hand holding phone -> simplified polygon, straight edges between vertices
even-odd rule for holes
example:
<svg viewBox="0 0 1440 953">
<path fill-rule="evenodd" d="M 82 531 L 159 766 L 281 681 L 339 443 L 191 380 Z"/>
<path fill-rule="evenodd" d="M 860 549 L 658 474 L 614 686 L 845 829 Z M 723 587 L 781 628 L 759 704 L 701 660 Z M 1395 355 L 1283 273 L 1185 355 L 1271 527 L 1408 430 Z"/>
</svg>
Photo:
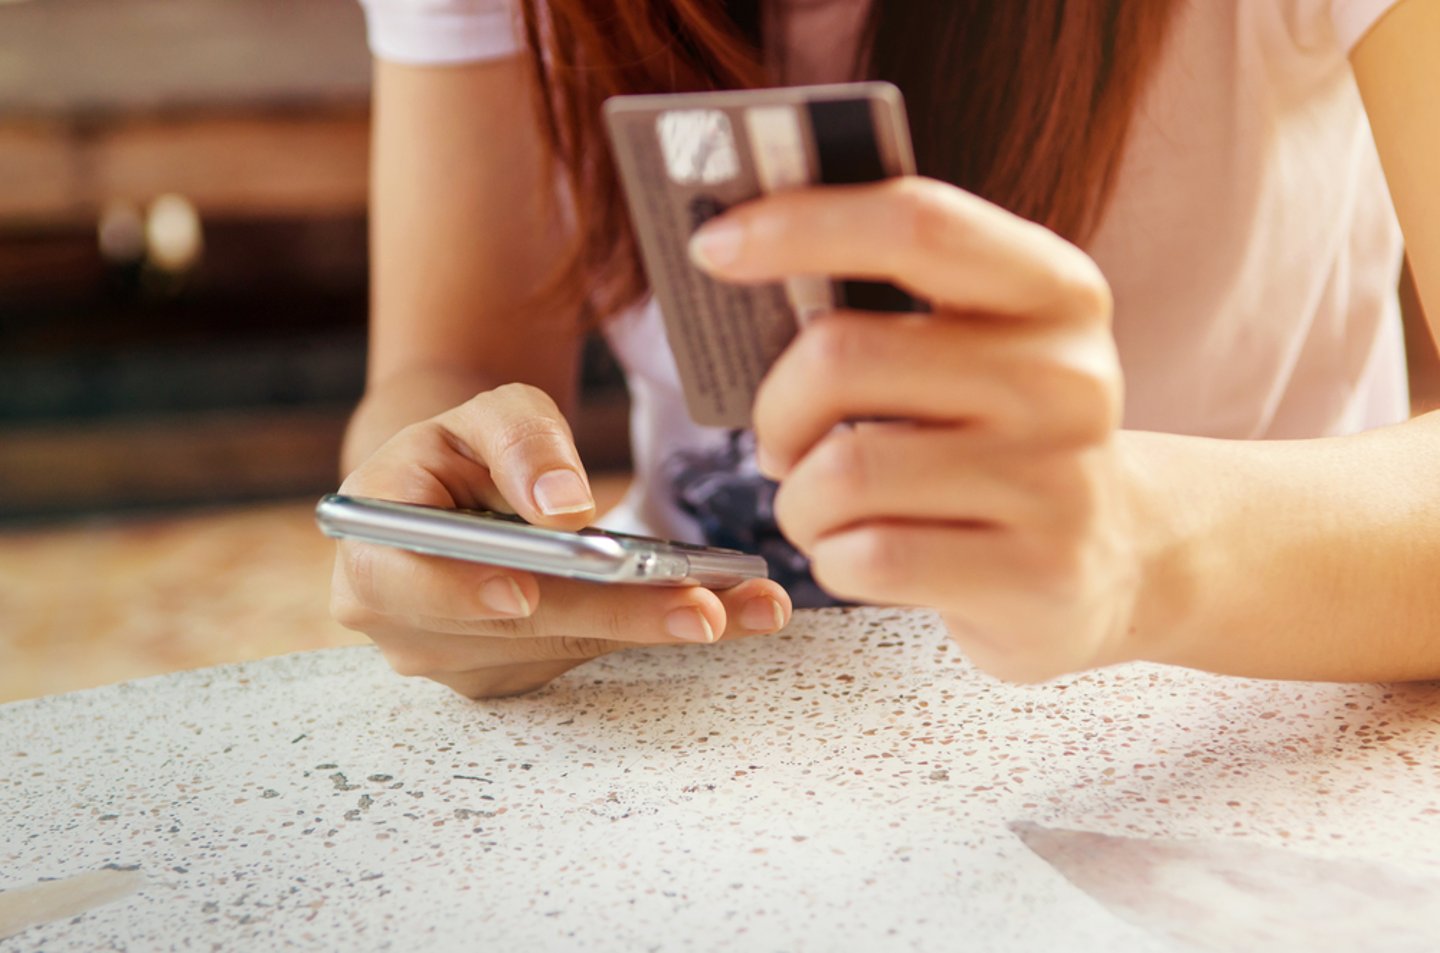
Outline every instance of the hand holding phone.
<svg viewBox="0 0 1440 953">
<path fill-rule="evenodd" d="M 782 587 L 767 578 L 738 578 L 760 570 L 748 557 L 725 556 L 719 569 L 683 547 L 687 566 L 668 561 L 668 585 L 614 584 L 540 573 L 556 564 L 504 565 L 494 551 L 474 548 L 475 524 L 455 509 L 514 510 L 528 526 L 483 524 L 501 535 L 502 548 L 516 549 L 518 531 L 529 541 L 557 530 L 538 551 L 547 559 L 575 562 L 599 556 L 604 574 L 641 575 L 632 553 L 664 551 L 655 540 L 628 543 L 578 531 L 595 517 L 593 507 L 543 508 L 535 487 L 561 472 L 585 482 L 585 472 L 563 416 L 548 395 L 528 385 L 507 385 L 480 394 L 465 403 L 400 431 L 348 476 L 339 492 L 345 497 L 404 502 L 386 513 L 390 532 L 415 533 L 417 516 L 429 540 L 409 534 L 410 546 L 364 542 L 347 530 L 339 543 L 330 606 L 338 621 L 371 637 L 397 672 L 434 679 L 469 697 L 490 697 L 528 691 L 595 656 L 637 645 L 708 642 L 776 631 L 789 619 L 791 602 Z M 359 504 L 331 501 L 322 516 L 354 515 Z M 431 553 L 463 543 L 468 549 L 461 558 L 445 558 Z M 374 504 L 364 504 L 367 519 L 376 516 Z M 387 399 L 383 392 L 366 397 L 368 402 Z M 700 583 L 725 584 L 718 591 Z"/>
</svg>

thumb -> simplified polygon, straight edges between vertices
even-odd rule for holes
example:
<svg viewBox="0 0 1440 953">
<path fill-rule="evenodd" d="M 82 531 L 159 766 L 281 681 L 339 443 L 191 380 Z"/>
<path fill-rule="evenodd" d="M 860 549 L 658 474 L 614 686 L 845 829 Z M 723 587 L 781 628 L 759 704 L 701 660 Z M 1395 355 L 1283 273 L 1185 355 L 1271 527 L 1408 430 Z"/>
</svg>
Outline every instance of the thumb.
<svg viewBox="0 0 1440 953">
<path fill-rule="evenodd" d="M 517 514 L 533 524 L 563 529 L 578 529 L 594 521 L 595 502 L 569 426 L 555 402 L 542 390 L 526 384 L 510 384 L 488 391 L 441 415 L 436 421 L 454 433 L 465 447 L 474 449 L 501 495 Z"/>
</svg>

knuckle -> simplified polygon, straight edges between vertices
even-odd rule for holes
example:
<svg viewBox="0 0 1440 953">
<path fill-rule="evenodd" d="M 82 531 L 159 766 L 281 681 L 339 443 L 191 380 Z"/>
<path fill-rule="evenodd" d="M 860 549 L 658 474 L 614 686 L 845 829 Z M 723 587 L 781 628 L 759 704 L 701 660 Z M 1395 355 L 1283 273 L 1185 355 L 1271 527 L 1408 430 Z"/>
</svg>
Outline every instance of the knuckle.
<svg viewBox="0 0 1440 953">
<path fill-rule="evenodd" d="M 1037 362 L 1027 371 L 1026 378 L 1030 407 L 1028 417 L 1057 445 L 1078 446 L 1102 443 L 1110 436 L 1118 424 L 1119 398 L 1115 384 L 1107 374 L 1075 361 L 1061 359 Z"/>
<path fill-rule="evenodd" d="M 903 541 L 892 528 L 875 525 L 864 525 L 843 533 L 842 547 L 838 550 L 825 550 L 823 558 L 817 558 L 815 568 L 817 581 L 841 595 L 858 596 L 868 592 L 897 592 L 907 583 Z"/>
<path fill-rule="evenodd" d="M 602 638 L 570 636 L 560 636 L 553 640 L 552 644 L 554 648 L 556 660 L 585 659 L 595 658 L 608 653 L 612 650 L 613 643 Z"/>
<path fill-rule="evenodd" d="M 808 382 L 822 390 L 830 389 L 837 381 L 847 379 L 851 369 L 863 366 L 865 354 L 864 342 L 855 324 L 842 316 L 831 314 L 818 318 L 801 334 L 799 342 L 799 356 Z"/>
<path fill-rule="evenodd" d="M 774 440 L 777 429 L 787 417 L 785 402 L 782 398 L 783 390 L 774 369 L 789 365 L 791 359 L 789 351 L 783 353 L 771 370 L 761 381 L 756 393 L 752 411 L 753 416 L 752 427 L 757 445 L 762 446 Z"/>
<path fill-rule="evenodd" d="M 466 427 L 479 434 L 487 464 L 503 466 L 508 459 L 521 458 L 533 452 L 552 455 L 557 445 L 568 451 L 573 441 L 570 427 L 554 401 L 542 390 L 532 385 L 521 383 L 508 383 L 478 395 L 465 404 Z"/>
<path fill-rule="evenodd" d="M 793 480 L 787 480 L 780 483 L 775 493 L 772 505 L 773 517 L 782 534 L 804 552 L 811 541 L 808 537 L 808 524 L 805 518 L 805 509 L 796 484 Z"/>
<path fill-rule="evenodd" d="M 811 553 L 819 536 L 843 525 L 863 508 L 870 469 L 860 442 L 847 427 L 828 434 L 802 461 L 795 471 L 778 485 L 773 502 L 774 519 L 781 532 L 802 552 Z"/>
<path fill-rule="evenodd" d="M 815 583 L 828 594 L 838 598 L 862 601 L 863 596 L 855 585 L 852 576 L 832 558 L 817 553 L 812 556 L 810 571 Z"/>
<path fill-rule="evenodd" d="M 458 442 L 458 438 L 436 418 L 410 423 L 403 428 L 377 452 L 377 456 L 382 453 L 389 454 L 398 463 L 404 465 L 406 477 L 410 477 L 423 469 L 414 465 L 415 461 L 429 459 Z"/>
<path fill-rule="evenodd" d="M 569 429 L 559 417 L 540 416 L 532 415 L 509 421 L 497 432 L 495 443 L 502 452 L 509 452 L 536 441 L 552 442 L 557 440 L 569 441 Z"/>
<path fill-rule="evenodd" d="M 558 647 L 574 646 L 587 641 L 600 642 L 613 639 L 636 626 L 637 616 L 625 611 L 633 606 L 618 607 L 602 603 L 592 606 L 577 607 L 568 619 L 546 618 L 545 603 L 542 596 L 542 610 L 524 622 L 530 623 L 523 637 L 537 642 L 542 641 Z M 555 599 L 549 605 L 556 606 L 559 600 Z"/>
<path fill-rule="evenodd" d="M 846 428 L 837 431 L 826 438 L 819 449 L 820 454 L 819 465 L 822 476 L 836 485 L 838 491 L 860 494 L 871 484 L 874 474 L 871 458 L 870 443 L 861 431 L 851 428 Z"/>
<path fill-rule="evenodd" d="M 613 643 L 604 639 L 586 638 L 582 636 L 567 636 L 560 640 L 566 658 L 597 658 L 612 651 Z"/>
<path fill-rule="evenodd" d="M 941 247 L 949 245 L 955 237 L 955 221 L 945 200 L 946 186 L 932 179 L 911 176 L 900 179 L 895 186 L 897 217 L 901 241 L 894 247 L 903 252 L 905 246 L 916 247 Z"/>
<path fill-rule="evenodd" d="M 1037 410 L 1073 412 L 1077 403 L 1089 408 L 1095 403 L 1096 385 L 1090 375 L 1063 359 L 1049 359 L 1035 362 L 1026 375 L 1030 397 Z"/>
<path fill-rule="evenodd" d="M 601 644 L 610 643 L 635 644 L 637 633 L 646 623 L 640 621 L 648 617 L 635 610 L 633 605 L 628 607 L 612 606 L 598 613 L 592 620 L 588 630 L 594 633 L 596 638 Z"/>
<path fill-rule="evenodd" d="M 876 479 L 876 468 L 872 460 L 869 441 L 856 429 L 847 427 L 838 429 L 823 439 L 814 451 L 807 486 L 800 489 L 810 500 L 825 499 L 843 501 L 848 506 L 867 499 Z"/>
<path fill-rule="evenodd" d="M 477 395 L 473 400 L 478 406 L 488 409 L 495 407 L 522 409 L 558 415 L 558 408 L 551 397 L 543 390 L 533 385 L 520 382 L 510 382 L 496 387 Z"/>
<path fill-rule="evenodd" d="M 903 579 L 903 545 L 895 532 L 884 527 L 868 526 L 858 531 L 854 556 L 855 567 L 857 571 L 880 586 L 887 587 Z"/>
<path fill-rule="evenodd" d="M 1051 271 L 1052 281 L 1051 292 L 1055 300 L 1063 305 L 1065 311 L 1089 319 L 1108 322 L 1113 312 L 1114 303 L 1112 290 L 1099 267 L 1089 256 L 1076 249 Z"/>
</svg>

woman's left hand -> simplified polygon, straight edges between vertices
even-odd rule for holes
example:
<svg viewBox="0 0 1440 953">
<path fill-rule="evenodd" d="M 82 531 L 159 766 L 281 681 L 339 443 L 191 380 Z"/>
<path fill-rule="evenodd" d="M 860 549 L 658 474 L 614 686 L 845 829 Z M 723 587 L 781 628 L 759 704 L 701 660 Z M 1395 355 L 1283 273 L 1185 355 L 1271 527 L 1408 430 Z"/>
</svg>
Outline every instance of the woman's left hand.
<svg viewBox="0 0 1440 953">
<path fill-rule="evenodd" d="M 933 304 L 930 315 L 888 315 L 842 312 L 821 316 L 803 330 L 767 376 L 754 408 L 762 470 L 781 481 L 775 512 L 785 534 L 811 558 L 814 578 L 831 593 L 848 600 L 933 607 L 974 662 L 1005 679 L 1035 680 L 1131 657 L 1130 636 L 1140 590 L 1141 564 L 1125 487 L 1126 469 L 1118 434 L 1123 381 L 1111 332 L 1112 301 L 1107 284 L 1091 258 L 1053 233 L 943 182 L 911 177 L 873 185 L 803 190 L 764 198 L 735 209 L 696 233 L 691 254 L 715 278 L 760 283 L 806 273 L 890 281 Z"/>
</svg>

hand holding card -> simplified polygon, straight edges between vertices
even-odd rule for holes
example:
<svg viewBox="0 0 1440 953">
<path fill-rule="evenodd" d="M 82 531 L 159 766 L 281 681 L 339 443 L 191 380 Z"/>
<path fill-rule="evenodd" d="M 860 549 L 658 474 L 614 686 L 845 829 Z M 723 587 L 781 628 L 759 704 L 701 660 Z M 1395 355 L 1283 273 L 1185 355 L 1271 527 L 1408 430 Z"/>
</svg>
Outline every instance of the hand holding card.
<svg viewBox="0 0 1440 953">
<path fill-rule="evenodd" d="M 814 184 L 858 184 L 913 173 L 915 166 L 902 100 L 896 87 L 882 82 L 840 85 L 612 98 L 606 105 L 607 125 L 645 268 L 662 313 L 691 416 L 700 424 L 739 428 L 750 427 L 754 399 L 762 379 L 808 317 L 838 308 L 888 312 L 924 310 L 924 306 L 891 285 L 807 275 L 787 276 L 783 283 L 740 285 L 717 282 L 693 266 L 687 254 L 688 238 L 705 222 L 739 203 L 775 192 Z"/>
</svg>

